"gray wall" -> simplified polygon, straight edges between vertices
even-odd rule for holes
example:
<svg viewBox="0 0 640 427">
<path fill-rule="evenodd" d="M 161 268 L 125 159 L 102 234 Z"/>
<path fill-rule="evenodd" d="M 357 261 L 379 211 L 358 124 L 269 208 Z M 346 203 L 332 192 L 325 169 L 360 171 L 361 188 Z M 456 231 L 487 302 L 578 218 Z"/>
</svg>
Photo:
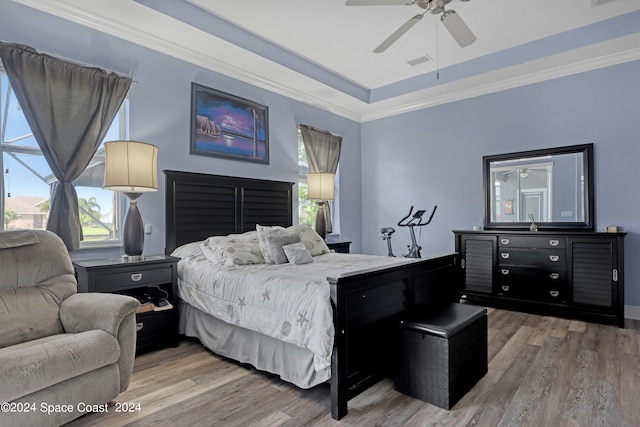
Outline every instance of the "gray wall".
<svg viewBox="0 0 640 427">
<path fill-rule="evenodd" d="M 594 142 L 595 163 L 595 215 L 597 230 L 602 231 L 607 225 L 617 225 L 629 233 L 625 241 L 626 292 L 625 299 L 627 305 L 640 306 L 640 264 L 636 261 L 640 255 L 640 168 L 638 164 L 640 156 L 640 61 L 628 63 L 435 107 L 363 124 L 362 131 L 363 248 L 366 253 L 385 254 L 386 248 L 378 233 L 379 228 L 395 224 L 408 210 L 410 205 L 430 209 L 435 203 L 439 207 L 431 225 L 424 227 L 422 234 L 423 255 L 451 252 L 454 248 L 452 229 L 468 229 L 483 223 L 482 156 L 489 155 Z M 394 235 L 395 253 L 403 253 L 410 239 L 404 228 Z"/>
</svg>

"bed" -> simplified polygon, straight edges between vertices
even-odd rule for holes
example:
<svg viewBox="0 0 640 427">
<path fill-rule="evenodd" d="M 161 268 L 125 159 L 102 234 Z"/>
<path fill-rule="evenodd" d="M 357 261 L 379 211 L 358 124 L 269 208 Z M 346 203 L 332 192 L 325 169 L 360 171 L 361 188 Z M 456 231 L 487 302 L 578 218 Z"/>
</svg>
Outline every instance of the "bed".
<svg viewBox="0 0 640 427">
<path fill-rule="evenodd" d="M 453 253 L 420 261 L 351 254 L 326 254 L 315 256 L 308 272 L 295 265 L 249 265 L 240 269 L 231 267 L 227 270 L 243 270 L 242 298 L 225 295 L 221 290 L 215 310 L 205 300 L 216 291 L 204 288 L 209 280 L 197 274 L 228 274 L 224 268 L 205 273 L 207 261 L 199 249 L 201 243 L 214 236 L 241 234 L 256 229 L 256 225 L 292 228 L 292 183 L 166 170 L 166 241 L 165 252 L 182 258 L 179 264 L 181 333 L 197 338 L 213 352 L 278 375 L 284 380 L 303 388 L 311 387 L 326 381 L 330 381 L 332 418 L 339 419 L 346 415 L 349 400 L 391 372 L 393 365 L 394 334 L 398 319 L 406 310 L 418 305 L 426 308 L 456 299 L 456 293 L 451 281 L 455 259 Z M 280 319 L 260 322 L 256 315 L 246 315 L 245 308 L 264 300 L 276 300 L 279 286 L 281 294 L 294 287 L 288 281 L 307 280 L 306 287 L 318 295 L 312 306 L 297 310 L 295 321 L 284 322 Z M 313 325 L 328 321 L 331 328 L 321 327 L 317 338 L 304 338 L 295 335 L 296 327 L 311 325 L 313 319 Z M 270 279 L 261 278 L 268 272 L 281 275 Z M 270 281 L 269 294 L 264 295 L 266 281 Z M 306 312 L 320 314 L 316 320 Z M 302 278 L 293 274 L 304 271 Z M 234 299 L 234 304 L 223 303 Z"/>
</svg>

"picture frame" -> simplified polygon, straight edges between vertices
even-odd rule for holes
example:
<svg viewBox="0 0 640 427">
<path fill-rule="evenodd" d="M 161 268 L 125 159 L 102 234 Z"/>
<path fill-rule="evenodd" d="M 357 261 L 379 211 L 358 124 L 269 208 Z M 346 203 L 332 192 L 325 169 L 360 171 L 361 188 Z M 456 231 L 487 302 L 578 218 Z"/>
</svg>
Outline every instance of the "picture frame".
<svg viewBox="0 0 640 427">
<path fill-rule="evenodd" d="M 514 214 L 513 213 L 513 199 L 507 199 L 505 203 L 505 214 L 510 215 Z"/>
<path fill-rule="evenodd" d="M 243 98 L 191 82 L 191 125 L 190 154 L 217 157 L 258 163 L 269 164 L 268 107 Z"/>
</svg>

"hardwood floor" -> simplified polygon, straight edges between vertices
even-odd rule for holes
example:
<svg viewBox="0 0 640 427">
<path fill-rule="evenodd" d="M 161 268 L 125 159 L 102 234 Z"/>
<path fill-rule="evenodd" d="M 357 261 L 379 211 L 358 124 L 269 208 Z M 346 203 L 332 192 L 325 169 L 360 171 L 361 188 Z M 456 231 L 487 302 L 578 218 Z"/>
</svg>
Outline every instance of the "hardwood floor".
<svg viewBox="0 0 640 427">
<path fill-rule="evenodd" d="M 213 354 L 194 341 L 183 340 L 179 347 L 154 351 L 137 357 L 130 388 L 109 405 L 109 413 L 87 415 L 68 425 L 75 426 L 355 426 L 634 426 L 640 426 L 640 321 L 627 320 L 625 328 L 494 309 L 489 309 L 489 372 L 450 412 L 396 392 L 390 379 L 382 381 L 349 402 L 349 414 L 338 422 L 330 418 L 329 388 L 326 383 L 309 390 L 302 390 L 267 374 L 250 370 Z M 116 406 L 125 402 L 139 402 L 140 411 L 116 414 Z"/>
</svg>

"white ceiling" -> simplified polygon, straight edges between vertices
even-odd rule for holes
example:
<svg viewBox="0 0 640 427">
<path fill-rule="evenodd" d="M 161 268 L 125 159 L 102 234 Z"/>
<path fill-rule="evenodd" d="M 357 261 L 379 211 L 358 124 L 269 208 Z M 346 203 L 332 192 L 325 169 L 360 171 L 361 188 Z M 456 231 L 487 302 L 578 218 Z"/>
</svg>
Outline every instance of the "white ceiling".
<svg viewBox="0 0 640 427">
<path fill-rule="evenodd" d="M 640 0 L 452 0 L 447 9 L 455 9 L 479 39 L 468 47 L 460 48 L 435 16 L 429 14 L 384 53 L 374 54 L 372 50 L 408 19 L 423 11 L 416 5 L 346 7 L 343 0 L 109 0 L 13 0 L 20 3 L 134 42 L 356 120 L 365 121 L 595 68 L 640 59 Z M 406 62 L 428 54 L 432 60 L 412 67 Z M 617 17 L 618 21 L 602 22 Z"/>
<path fill-rule="evenodd" d="M 465 2 L 454 0 L 446 7 L 460 14 L 479 40 L 465 48 L 460 48 L 435 16 L 429 14 L 387 51 L 376 55 L 371 51 L 401 25 L 422 10 L 417 5 L 399 6 L 345 6 L 345 0 L 248 0 L 236 1 L 187 0 L 191 3 L 273 43 L 326 68 L 368 89 L 379 87 L 420 74 L 435 70 L 437 61 L 442 68 L 589 24 L 640 8 L 640 1 L 611 0 L 593 8 L 591 0 L 472 0 Z M 431 63 L 415 67 L 409 66 L 406 62 L 426 54 L 434 59 Z"/>
</svg>

